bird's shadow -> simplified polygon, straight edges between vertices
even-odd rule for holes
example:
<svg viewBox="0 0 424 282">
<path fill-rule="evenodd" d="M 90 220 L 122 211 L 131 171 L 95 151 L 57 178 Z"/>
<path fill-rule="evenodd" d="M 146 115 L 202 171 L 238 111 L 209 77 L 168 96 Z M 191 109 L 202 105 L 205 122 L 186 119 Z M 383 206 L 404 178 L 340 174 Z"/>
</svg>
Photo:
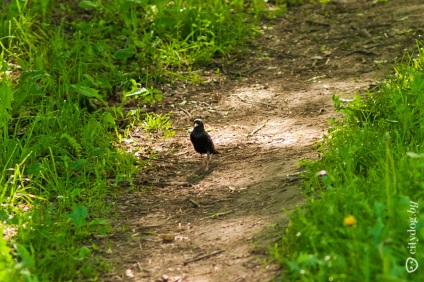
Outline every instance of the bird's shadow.
<svg viewBox="0 0 424 282">
<path fill-rule="evenodd" d="M 186 180 L 188 183 L 193 185 L 201 181 L 211 174 L 217 165 L 215 164 L 209 164 L 209 167 L 207 171 L 205 171 L 205 167 L 203 166 L 199 168 L 191 174 L 192 175 L 187 176 Z"/>
</svg>

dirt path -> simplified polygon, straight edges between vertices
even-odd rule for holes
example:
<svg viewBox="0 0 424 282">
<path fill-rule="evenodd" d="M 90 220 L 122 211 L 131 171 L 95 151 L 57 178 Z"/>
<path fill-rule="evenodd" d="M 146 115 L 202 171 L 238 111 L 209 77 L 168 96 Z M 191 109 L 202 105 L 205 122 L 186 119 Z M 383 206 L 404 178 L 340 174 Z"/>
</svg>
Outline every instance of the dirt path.
<svg viewBox="0 0 424 282">
<path fill-rule="evenodd" d="M 279 274 L 278 268 L 266 262 L 266 245 L 273 241 L 266 233 L 274 223 L 284 224 L 287 212 L 302 204 L 303 198 L 299 189 L 299 160 L 319 157 L 313 144 L 322 139 L 328 128 L 327 120 L 333 116 L 332 94 L 352 99 L 354 93 L 362 93 L 385 75 L 394 61 L 401 58 L 405 50 L 415 51 L 414 41 L 424 30 L 424 4 L 419 0 L 409 1 L 393 0 L 385 4 L 372 4 L 373 1 L 338 1 L 323 9 L 318 5 L 308 5 L 290 9 L 286 15 L 263 23 L 263 35 L 249 46 L 249 52 L 232 58 L 232 63 L 222 67 L 217 63 L 201 74 L 209 83 L 197 88 L 183 86 L 164 88 L 164 102 L 158 110 L 162 112 L 172 111 L 177 131 L 176 137 L 164 140 L 146 136 L 135 129 L 132 137 L 135 143 L 128 148 L 141 158 L 153 153 L 158 157 L 149 164 L 137 181 L 139 187 L 147 187 L 147 192 L 137 192 L 138 188 L 128 190 L 117 202 L 120 218 L 114 225 L 115 231 L 106 243 L 113 268 L 101 281 L 267 281 Z M 193 151 L 188 136 L 194 117 L 203 118 L 221 156 L 214 156 L 208 172 L 202 172 L 200 157 Z M 219 75 L 213 71 L 219 67 L 223 70 Z"/>
</svg>

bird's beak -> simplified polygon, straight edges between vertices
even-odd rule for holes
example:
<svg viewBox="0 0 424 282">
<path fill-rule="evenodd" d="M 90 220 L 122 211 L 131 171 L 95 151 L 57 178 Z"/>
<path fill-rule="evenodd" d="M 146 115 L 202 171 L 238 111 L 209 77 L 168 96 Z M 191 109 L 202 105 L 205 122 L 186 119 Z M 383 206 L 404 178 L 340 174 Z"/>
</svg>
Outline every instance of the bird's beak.
<svg viewBox="0 0 424 282">
<path fill-rule="evenodd" d="M 194 127 L 197 127 L 199 125 L 196 123 L 194 123 Z"/>
</svg>

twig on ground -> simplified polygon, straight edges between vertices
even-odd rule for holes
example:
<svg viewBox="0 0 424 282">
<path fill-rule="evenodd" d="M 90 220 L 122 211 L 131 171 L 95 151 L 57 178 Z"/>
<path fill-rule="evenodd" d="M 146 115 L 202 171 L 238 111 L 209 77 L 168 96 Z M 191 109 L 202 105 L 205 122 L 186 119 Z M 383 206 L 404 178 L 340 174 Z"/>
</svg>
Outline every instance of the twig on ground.
<svg viewBox="0 0 424 282">
<path fill-rule="evenodd" d="M 357 53 L 365 55 L 379 55 L 374 52 L 366 50 L 371 49 L 377 47 L 392 45 L 405 42 L 412 40 L 414 39 L 410 37 L 409 37 L 406 39 L 398 40 L 389 42 L 385 42 L 364 46 L 364 49 L 354 50 L 346 53 L 345 56 L 348 56 L 352 54 Z"/>
<path fill-rule="evenodd" d="M 230 210 L 228 211 L 216 213 L 212 215 L 202 218 L 203 219 L 210 218 L 214 218 L 224 215 L 228 214 L 234 211 L 232 210 Z"/>
<path fill-rule="evenodd" d="M 253 135 L 263 128 L 264 126 L 265 128 L 265 126 L 268 121 L 267 119 L 267 121 L 256 129 L 251 132 L 248 136 L 252 136 Z"/>
<path fill-rule="evenodd" d="M 225 252 L 225 250 L 217 250 L 219 251 L 212 252 L 212 253 L 201 256 L 194 259 L 189 260 L 184 262 L 184 265 L 186 265 L 190 263 L 199 261 L 205 259 L 206 259 L 219 254 Z"/>
<path fill-rule="evenodd" d="M 345 56 L 348 56 L 353 54 L 356 53 L 364 55 L 378 55 L 374 52 L 365 50 L 362 49 L 358 49 L 360 50 L 354 50 L 346 53 Z"/>
<path fill-rule="evenodd" d="M 187 115 L 191 118 L 192 117 L 190 113 L 182 108 L 180 107 L 178 107 L 178 109 L 185 113 Z"/>
<path fill-rule="evenodd" d="M 236 97 L 241 101 L 248 104 L 251 104 L 252 102 L 247 101 L 239 96 L 237 95 L 233 95 Z"/>
<path fill-rule="evenodd" d="M 377 47 L 392 45 L 396 44 L 410 41 L 416 39 L 413 37 L 408 37 L 408 38 L 400 40 L 397 40 L 389 42 L 384 42 L 370 45 L 366 46 L 363 47 L 366 49 L 371 49 Z"/>
<path fill-rule="evenodd" d="M 197 207 L 201 207 L 201 205 L 193 200 L 192 199 L 188 199 L 189 201 Z"/>
<path fill-rule="evenodd" d="M 322 26 L 327 27 L 331 26 L 330 25 L 329 23 L 322 22 L 311 20 L 306 20 L 306 22 L 310 24 Z"/>
<path fill-rule="evenodd" d="M 256 67 L 258 68 L 255 68 L 249 71 L 243 73 L 241 72 L 225 71 L 223 68 L 223 73 L 229 75 L 240 77 L 246 77 L 256 72 L 261 70 L 263 68 L 259 67 Z"/>
</svg>

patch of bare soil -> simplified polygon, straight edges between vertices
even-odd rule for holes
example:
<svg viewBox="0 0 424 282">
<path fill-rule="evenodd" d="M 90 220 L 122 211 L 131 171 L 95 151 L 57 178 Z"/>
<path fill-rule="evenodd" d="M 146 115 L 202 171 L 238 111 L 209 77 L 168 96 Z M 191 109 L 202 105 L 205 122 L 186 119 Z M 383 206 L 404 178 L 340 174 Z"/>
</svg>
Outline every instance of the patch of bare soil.
<svg viewBox="0 0 424 282">
<path fill-rule="evenodd" d="M 199 87 L 183 86 L 164 88 L 164 102 L 158 107 L 160 112 L 172 111 L 177 133 L 175 138 L 153 140 L 138 129 L 133 132 L 134 143 L 127 147 L 142 159 L 154 152 L 158 157 L 148 164 L 136 182 L 148 192 L 137 192 L 138 189 L 128 189 L 117 202 L 120 219 L 114 223 L 114 233 L 107 240 L 112 271 L 99 279 L 103 281 L 265 281 L 273 279 L 280 273 L 278 267 L 267 261 L 266 246 L 273 240 L 264 235 L 271 225 L 284 223 L 287 212 L 302 204 L 304 198 L 299 190 L 299 160 L 318 158 L 313 144 L 322 139 L 328 128 L 327 120 L 335 116 L 332 103 L 333 93 L 348 98 L 365 91 L 389 72 L 393 63 L 401 59 L 405 51 L 415 51 L 415 41 L 424 29 L 424 5 L 421 0 L 395 0 L 376 4 L 372 1 L 340 0 L 326 6 L 310 5 L 288 9 L 287 14 L 272 20 L 264 20 L 261 37 L 250 43 L 246 53 L 233 57 L 229 65 L 212 64 L 201 75 L 209 82 Z M 189 140 L 189 130 L 195 117 L 202 117 L 221 155 L 213 157 L 208 171 L 204 173 L 200 156 L 195 153 Z M 218 67 L 223 71 L 219 74 L 213 73 Z"/>
</svg>

